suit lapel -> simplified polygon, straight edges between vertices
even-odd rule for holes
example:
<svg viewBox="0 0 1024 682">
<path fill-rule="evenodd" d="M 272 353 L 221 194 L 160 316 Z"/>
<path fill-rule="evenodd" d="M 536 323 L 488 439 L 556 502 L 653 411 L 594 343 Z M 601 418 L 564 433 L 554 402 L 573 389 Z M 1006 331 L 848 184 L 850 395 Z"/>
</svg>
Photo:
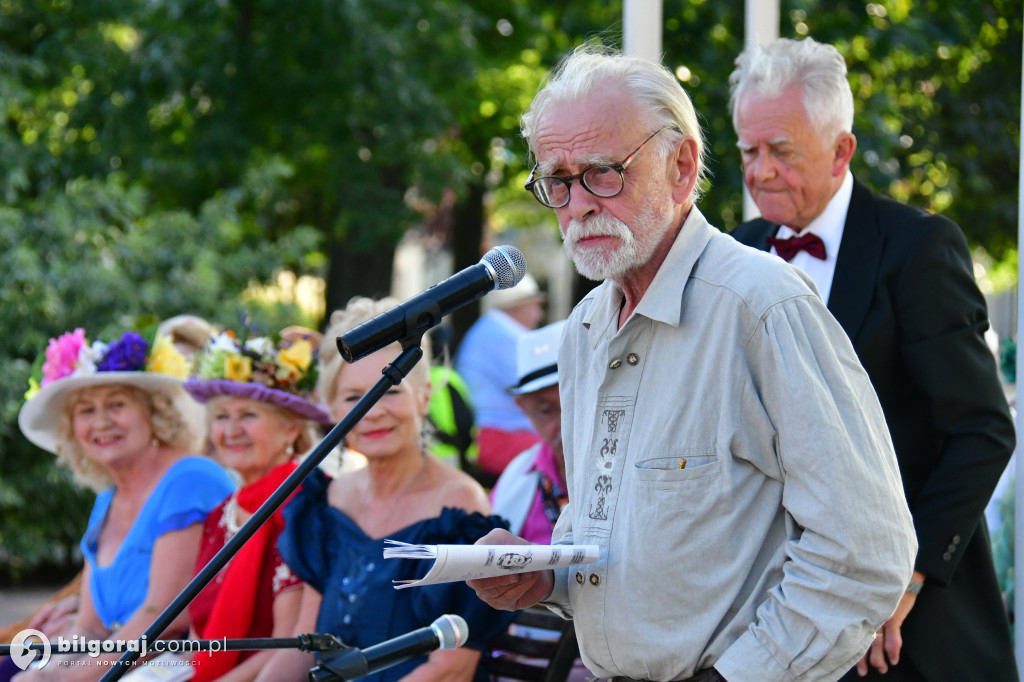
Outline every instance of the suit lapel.
<svg viewBox="0 0 1024 682">
<path fill-rule="evenodd" d="M 779 225 L 758 218 L 752 227 L 752 231 L 757 238 L 747 243 L 761 250 L 768 252 L 771 248 L 768 244 L 767 239 L 776 235 L 780 227 Z"/>
<path fill-rule="evenodd" d="M 840 323 L 851 340 L 855 340 L 875 294 L 877 273 L 880 267 L 884 241 L 880 233 L 874 208 L 874 199 L 869 189 L 855 178 L 852 196 L 845 224 L 828 303 L 828 308 Z"/>
</svg>

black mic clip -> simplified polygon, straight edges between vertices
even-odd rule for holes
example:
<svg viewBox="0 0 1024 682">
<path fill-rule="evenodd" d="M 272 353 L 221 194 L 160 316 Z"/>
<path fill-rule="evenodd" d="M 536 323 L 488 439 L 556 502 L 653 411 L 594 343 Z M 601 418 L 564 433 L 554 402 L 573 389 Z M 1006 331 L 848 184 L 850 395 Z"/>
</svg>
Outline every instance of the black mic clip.
<svg viewBox="0 0 1024 682">
<path fill-rule="evenodd" d="M 340 638 L 333 634 L 315 633 L 301 634 L 297 636 L 298 644 L 297 646 L 300 651 L 332 653 L 339 652 L 354 648 L 345 644 Z"/>
<path fill-rule="evenodd" d="M 430 299 L 421 299 L 417 301 L 410 301 L 404 310 L 407 335 L 399 341 L 403 349 L 407 350 L 413 346 L 420 346 L 425 332 L 439 325 L 443 318 L 443 313 L 437 301 Z"/>
<path fill-rule="evenodd" d="M 341 680 L 354 680 L 369 674 L 368 660 L 359 648 L 347 645 L 338 637 L 333 634 L 318 634 L 301 635 L 300 639 L 309 638 L 309 648 L 299 647 L 306 651 L 319 652 L 323 654 L 318 665 L 310 670 L 307 679 L 311 682 L 331 682 Z"/>
<path fill-rule="evenodd" d="M 343 645 L 344 649 L 327 656 L 322 657 L 319 664 L 310 670 L 307 679 L 311 682 L 330 682 L 354 680 L 364 677 L 369 674 L 369 665 L 367 660 L 360 649 Z"/>
</svg>

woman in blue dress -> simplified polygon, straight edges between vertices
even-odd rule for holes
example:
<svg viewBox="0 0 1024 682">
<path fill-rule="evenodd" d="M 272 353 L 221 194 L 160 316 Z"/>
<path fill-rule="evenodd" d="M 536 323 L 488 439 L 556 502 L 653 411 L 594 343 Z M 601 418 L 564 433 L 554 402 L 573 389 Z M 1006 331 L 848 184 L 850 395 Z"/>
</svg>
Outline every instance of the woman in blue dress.
<svg viewBox="0 0 1024 682">
<path fill-rule="evenodd" d="M 304 599 L 298 631 L 336 634 L 349 646 L 364 648 L 431 624 L 439 616 L 450 613 L 464 616 L 470 628 L 467 646 L 451 650 L 439 650 L 364 678 L 376 682 L 431 680 L 455 682 L 487 679 L 482 653 L 490 640 L 506 628 L 513 614 L 495 611 L 479 600 L 463 582 L 395 591 L 392 580 L 420 578 L 428 571 L 430 561 L 382 559 L 385 538 L 420 544 L 470 544 L 493 528 L 507 525 L 492 515 L 484 489 L 469 476 L 424 451 L 423 426 L 430 398 L 429 367 L 422 360 L 400 385 L 390 390 L 348 434 L 345 444 L 366 457 L 367 467 L 332 479 L 315 470 L 285 510 L 285 529 L 279 541 L 281 553 L 294 572 L 313 588 Z M 319 395 L 330 406 L 334 419 L 341 419 L 380 378 L 382 370 L 400 351 L 397 343 L 351 364 L 343 363 L 333 343 L 321 345 Z M 397 301 L 356 298 L 342 311 L 336 312 L 324 337 L 332 339 L 394 305 Z M 315 662 L 311 655 L 297 653 L 274 660 L 283 667 L 264 669 L 265 680 L 302 680 Z"/>
<path fill-rule="evenodd" d="M 59 462 L 69 467 L 77 480 L 99 491 L 80 547 L 86 560 L 77 613 L 66 631 L 46 633 L 49 637 L 136 640 L 191 579 L 205 516 L 234 489 L 233 483 L 221 467 L 206 457 L 190 455 L 198 451 L 203 411 L 181 387 L 188 364 L 167 338 L 161 336 L 153 346 L 137 334 L 129 332 L 113 343 L 90 343 L 81 328 L 50 340 L 40 382 L 34 385 L 19 415 L 19 426 L 26 437 L 39 447 L 57 454 Z M 55 655 L 45 667 L 16 675 L 17 682 L 97 680 L 107 671 L 116 653 L 98 657 Z M 166 636 L 180 636 L 188 631 L 187 612 L 167 629 Z"/>
</svg>

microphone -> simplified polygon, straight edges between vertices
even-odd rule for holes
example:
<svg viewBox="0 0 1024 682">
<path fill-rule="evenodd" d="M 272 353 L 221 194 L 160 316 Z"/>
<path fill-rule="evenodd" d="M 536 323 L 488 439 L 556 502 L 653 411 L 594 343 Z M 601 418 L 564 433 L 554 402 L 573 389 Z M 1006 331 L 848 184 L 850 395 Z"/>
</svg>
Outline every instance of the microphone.
<svg viewBox="0 0 1024 682">
<path fill-rule="evenodd" d="M 329 682 L 335 680 L 354 680 L 380 671 L 426 654 L 437 649 L 447 650 L 461 647 L 468 638 L 468 623 L 459 615 L 447 614 L 439 617 L 430 625 L 364 649 L 352 648 L 324 660 L 307 674 L 309 682 Z"/>
<path fill-rule="evenodd" d="M 496 289 L 508 289 L 519 283 L 526 274 L 526 259 L 520 250 L 512 246 L 495 246 L 486 253 L 480 262 L 457 273 L 417 295 L 345 333 L 336 338 L 339 351 L 344 361 L 353 362 L 395 342 L 419 338 L 424 333 L 441 322 L 441 318 L 458 308 L 477 300 L 490 291 Z"/>
</svg>

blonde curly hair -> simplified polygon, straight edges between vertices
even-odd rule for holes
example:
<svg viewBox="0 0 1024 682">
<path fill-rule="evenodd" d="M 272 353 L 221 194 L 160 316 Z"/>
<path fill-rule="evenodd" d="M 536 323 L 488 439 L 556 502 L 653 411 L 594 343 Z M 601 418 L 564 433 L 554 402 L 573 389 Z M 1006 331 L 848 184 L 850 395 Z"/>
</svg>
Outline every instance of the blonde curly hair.
<svg viewBox="0 0 1024 682">
<path fill-rule="evenodd" d="M 322 401 L 328 405 L 332 404 L 336 394 L 337 378 L 345 362 L 337 349 L 336 338 L 346 332 L 399 304 L 397 299 L 390 297 L 378 299 L 358 296 L 351 299 L 344 309 L 334 311 L 331 316 L 329 325 L 324 334 L 324 342 L 319 346 L 318 357 L 320 364 L 317 391 Z M 428 335 L 424 335 L 421 342 L 423 357 L 412 369 L 406 379 L 420 388 L 429 385 L 431 349 Z M 396 356 L 400 346 L 397 342 L 386 348 L 394 348 Z"/>
<path fill-rule="evenodd" d="M 171 397 L 160 390 L 148 391 L 135 386 L 124 384 L 110 384 L 121 389 L 142 406 L 155 439 L 163 446 L 182 452 L 191 453 L 197 452 L 201 438 L 195 431 L 195 426 L 186 420 L 175 406 Z M 107 468 L 89 459 L 75 437 L 73 430 L 72 408 L 78 396 L 92 387 L 78 389 L 67 396 L 58 419 L 57 430 L 57 449 L 58 463 L 68 468 L 77 482 L 98 492 L 110 487 L 114 484 L 113 476 Z"/>
</svg>

